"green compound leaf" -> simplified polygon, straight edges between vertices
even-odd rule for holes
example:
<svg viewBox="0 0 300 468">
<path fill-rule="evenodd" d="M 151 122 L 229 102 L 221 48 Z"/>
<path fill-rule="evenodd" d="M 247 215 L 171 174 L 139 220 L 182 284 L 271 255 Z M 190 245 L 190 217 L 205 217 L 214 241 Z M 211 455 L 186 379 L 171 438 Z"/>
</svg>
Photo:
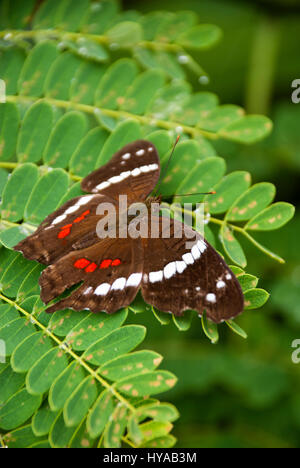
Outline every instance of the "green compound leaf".
<svg viewBox="0 0 300 468">
<path fill-rule="evenodd" d="M 103 0 L 100 2 L 93 2 L 89 4 L 87 17 L 85 19 L 85 24 L 81 26 L 81 31 L 85 33 L 94 34 L 102 34 L 112 22 L 114 18 L 118 12 L 118 7 L 117 2 L 109 0 Z"/>
<path fill-rule="evenodd" d="M 26 237 L 32 233 L 32 231 L 31 230 L 26 228 L 26 226 L 20 225 L 21 226 L 17 226 L 9 228 L 0 233 L 0 241 L 4 247 L 5 246 L 8 249 L 12 249 L 16 244 Z M 0 223 L 0 228 L 1 226 L 1 221 Z"/>
<path fill-rule="evenodd" d="M 225 161 L 221 158 L 215 157 L 211 157 L 200 162 L 195 168 L 183 181 L 179 186 L 176 193 L 183 194 L 206 192 L 212 190 L 224 174 L 225 170 Z M 201 202 L 205 195 L 196 195 L 192 196 L 176 197 L 176 201 L 181 201 L 185 203 L 192 202 Z"/>
<path fill-rule="evenodd" d="M 45 81 L 44 88 L 44 93 L 46 97 L 55 99 L 68 100 L 69 96 L 70 88 L 73 77 L 81 63 L 81 59 L 75 55 L 69 52 L 64 52 L 57 57 L 52 64 L 49 70 Z"/>
<path fill-rule="evenodd" d="M 219 27 L 209 24 L 203 24 L 201 25 L 195 26 L 188 30 L 184 32 L 178 37 L 177 42 L 184 47 L 195 49 L 203 49 L 211 47 L 219 41 L 221 37 L 222 33 Z"/>
<path fill-rule="evenodd" d="M 6 87 L 6 94 L 13 95 L 17 93 L 17 84 L 19 76 L 25 60 L 26 56 L 24 51 L 16 47 L 11 47 L 6 50 L 0 50 L 0 77 L 4 80 Z"/>
<path fill-rule="evenodd" d="M 5 355 L 10 356 L 18 344 L 22 341 L 27 337 L 33 334 L 35 330 L 34 326 L 23 318 L 18 318 L 10 322 L 0 328 L 0 339 L 5 342 Z"/>
<path fill-rule="evenodd" d="M 173 426 L 170 422 L 154 421 L 150 421 L 140 425 L 139 427 L 141 431 L 143 442 L 150 441 L 157 438 L 162 437 L 166 435 L 172 430 Z"/>
<path fill-rule="evenodd" d="M 26 384 L 27 390 L 33 395 L 45 393 L 50 387 L 53 381 L 58 375 L 65 370 L 68 364 L 66 356 L 62 350 L 58 348 L 53 348 L 39 358 L 29 371 L 26 378 Z"/>
<path fill-rule="evenodd" d="M 49 403 L 52 411 L 57 411 L 63 408 L 67 400 L 80 384 L 83 380 L 86 375 L 81 366 L 75 361 L 74 361 L 54 380 L 50 388 L 49 395 Z"/>
<path fill-rule="evenodd" d="M 157 438 L 156 438 L 141 444 L 139 447 L 141 448 L 145 447 L 150 448 L 169 448 L 173 447 L 176 443 L 176 441 L 177 441 L 175 437 L 171 435 L 168 435 Z"/>
<path fill-rule="evenodd" d="M 224 223 L 221 228 L 220 232 L 220 236 L 223 247 L 226 253 L 231 260 L 238 265 L 244 268 L 247 264 L 247 260 L 244 252 L 241 245 L 235 237 L 232 230 Z"/>
<path fill-rule="evenodd" d="M 43 155 L 43 159 L 46 164 L 51 167 L 56 167 L 65 168 L 68 164 L 71 157 L 81 140 L 87 129 L 87 121 L 85 115 L 79 112 L 73 111 L 64 115 L 57 123 L 52 131 L 50 138 Z"/>
<path fill-rule="evenodd" d="M 13 429 L 19 426 L 29 419 L 36 410 L 40 405 L 42 400 L 42 395 L 32 395 L 27 392 L 26 389 L 21 389 L 10 398 L 0 409 L 0 428 L 7 430 Z M 16 412 L 16 407 L 18 409 Z"/>
<path fill-rule="evenodd" d="M 108 390 L 104 390 L 100 395 L 94 405 L 91 409 L 88 415 L 87 420 L 87 426 L 88 430 L 92 437 L 96 437 L 100 435 L 103 431 L 105 427 L 108 422 L 110 416 L 113 412 L 114 408 L 113 395 Z"/>
<path fill-rule="evenodd" d="M 19 124 L 19 112 L 17 107 L 15 104 L 7 102 L 8 103 L 1 103 L 0 108 L 0 160 L 9 161 L 13 156 L 15 152 L 16 145 L 17 139 L 17 135 Z"/>
<path fill-rule="evenodd" d="M 241 107 L 234 105 L 221 105 L 214 108 L 208 112 L 203 113 L 203 114 L 198 121 L 197 126 L 205 130 L 213 132 L 220 132 L 221 129 L 228 126 L 228 125 L 240 120 L 244 116 L 244 111 Z"/>
<path fill-rule="evenodd" d="M 186 125 L 195 125 L 199 122 L 199 118 L 204 118 L 207 114 L 210 111 L 217 106 L 218 102 L 218 98 L 215 94 L 208 92 L 200 92 L 194 94 L 184 103 L 181 106 L 176 113 L 172 114 L 172 117 L 177 121 Z"/>
<path fill-rule="evenodd" d="M 162 356 L 155 352 L 146 350 L 142 350 L 121 356 L 116 358 L 112 360 L 100 367 L 99 373 L 110 380 L 117 381 L 128 377 L 132 375 L 139 374 L 143 374 L 153 370 L 160 364 L 162 360 Z"/>
<path fill-rule="evenodd" d="M 278 202 L 273 204 L 255 216 L 246 224 L 245 229 L 250 230 L 264 231 L 277 229 L 283 226 L 294 216 L 295 210 L 294 206 L 288 203 L 284 202 Z"/>
<path fill-rule="evenodd" d="M 82 357 L 91 364 L 101 365 L 114 358 L 122 354 L 130 351 L 143 341 L 146 331 L 144 326 L 129 325 L 118 329 L 110 333 L 106 336 L 87 348 Z"/>
<path fill-rule="evenodd" d="M 50 213 L 55 210 L 59 203 L 68 186 L 69 182 L 68 174 L 61 169 L 57 169 L 49 170 L 49 172 L 42 176 L 34 187 L 27 203 L 24 215 L 25 220 L 36 225 L 40 224 L 45 217 Z"/>
<path fill-rule="evenodd" d="M 267 117 L 259 115 L 251 115 L 249 116 L 245 116 L 241 119 L 227 126 L 219 131 L 220 136 L 234 141 L 240 143 L 250 144 L 261 139 L 265 137 L 270 133 L 272 129 L 272 125 L 271 121 Z"/>
<path fill-rule="evenodd" d="M 214 188 L 216 194 L 212 196 L 208 195 L 204 198 L 204 202 L 206 202 L 206 208 L 209 213 L 213 214 L 217 214 L 225 212 L 241 194 L 245 192 L 248 188 L 250 184 L 251 180 L 251 176 L 248 172 L 242 171 L 236 171 L 229 174 L 222 179 Z"/>
<path fill-rule="evenodd" d="M 227 320 L 226 323 L 232 331 L 240 336 L 245 339 L 247 339 L 247 335 L 245 331 L 232 320 Z"/>
<path fill-rule="evenodd" d="M 137 139 L 140 139 L 142 136 L 140 125 L 136 122 L 131 120 L 127 120 L 118 124 L 115 130 L 107 139 L 102 149 L 96 164 L 98 167 L 106 163 L 111 157 L 114 153 L 120 149 L 125 145 Z"/>
<path fill-rule="evenodd" d="M 97 62 L 106 62 L 109 57 L 107 50 L 100 44 L 93 40 L 83 37 L 81 37 L 75 42 L 67 40 L 63 40 L 61 45 L 77 54 L 77 55 L 86 59 L 93 60 Z"/>
<path fill-rule="evenodd" d="M 33 432 L 30 424 L 10 432 L 6 434 L 4 438 L 4 442 L 10 446 L 8 447 L 15 448 L 25 448 L 41 442 L 41 439 L 36 437 Z"/>
<path fill-rule="evenodd" d="M 106 35 L 110 44 L 114 44 L 114 47 L 122 48 L 126 48 L 131 47 L 137 43 L 142 40 L 142 28 L 138 23 L 129 21 L 125 21 L 117 24 L 107 31 Z"/>
<path fill-rule="evenodd" d="M 149 417 L 157 421 L 169 421 L 173 422 L 174 420 L 178 419 L 179 415 L 178 411 L 172 404 L 166 403 L 155 402 L 151 404 L 146 403 L 137 410 L 137 415 L 138 413 L 139 420 L 143 420 Z"/>
<path fill-rule="evenodd" d="M 124 405 L 120 403 L 115 409 L 110 420 L 109 421 L 104 434 L 104 447 L 108 448 L 117 448 L 121 447 L 121 439 L 125 431 L 127 423 L 127 417 L 128 409 Z"/>
<path fill-rule="evenodd" d="M 206 311 L 204 310 L 201 317 L 201 322 L 203 330 L 205 334 L 213 344 L 217 343 L 219 339 L 219 335 L 218 331 L 217 326 L 215 323 L 208 319 L 207 318 Z"/>
<path fill-rule="evenodd" d="M 34 185 L 38 178 L 38 170 L 36 166 L 30 163 L 28 163 L 18 167 L 14 170 L 5 187 L 3 193 L 3 198 L 1 208 L 1 217 L 10 221 L 20 221 L 23 217 L 26 203 Z"/>
<path fill-rule="evenodd" d="M 193 316 L 193 315 L 192 311 L 187 311 L 187 310 L 183 313 L 185 314 L 181 317 L 173 315 L 172 316 L 173 321 L 177 328 L 181 331 L 186 331 L 190 328 Z"/>
<path fill-rule="evenodd" d="M 120 106 L 121 109 L 134 114 L 140 115 L 144 113 L 148 107 L 150 103 L 153 98 L 153 94 L 163 86 L 165 79 L 163 74 L 159 71 L 154 70 L 150 70 L 141 74 L 137 77 L 129 88 L 127 93 L 125 94 L 124 99 Z"/>
<path fill-rule="evenodd" d="M 252 275 L 248 274 L 243 274 L 238 276 L 238 280 L 241 286 L 243 291 L 254 288 L 256 287 L 258 282 L 258 278 Z"/>
<path fill-rule="evenodd" d="M 168 172 L 164 178 L 161 189 L 162 194 L 166 196 L 169 195 L 174 195 L 176 192 L 181 193 L 178 188 L 182 182 L 184 177 L 189 175 L 193 169 L 195 169 L 201 162 L 201 153 L 199 144 L 194 141 L 186 140 L 188 141 L 180 142 L 175 148 L 173 156 L 168 167 Z M 166 158 L 168 158 L 169 154 L 166 154 Z M 165 163 L 165 157 L 162 162 Z M 179 201 L 177 197 L 175 201 Z"/>
<path fill-rule="evenodd" d="M 139 375 L 127 378 L 120 381 L 115 384 L 117 389 L 118 389 L 123 393 L 135 397 L 141 397 L 147 395 L 152 395 L 169 390 L 174 387 L 178 379 L 171 373 L 167 371 L 153 371 L 155 372 L 144 373 L 142 380 Z"/>
<path fill-rule="evenodd" d="M 262 289 L 257 288 L 255 289 L 250 289 L 244 293 L 245 307 L 246 310 L 251 309 L 256 309 L 263 306 L 265 304 L 269 297 L 269 293 L 266 291 Z"/>
<path fill-rule="evenodd" d="M 74 152 L 71 158 L 69 166 L 72 173 L 84 177 L 95 169 L 95 162 L 99 155 L 100 151 L 106 140 L 108 136 L 108 132 L 100 127 L 96 127 L 88 132 L 82 140 Z"/>
<path fill-rule="evenodd" d="M 131 85 L 138 73 L 138 71 L 135 61 L 125 58 L 117 61 L 107 69 L 102 78 L 95 93 L 95 105 L 101 107 L 108 109 L 116 109 L 123 101 L 127 88 Z"/>
<path fill-rule="evenodd" d="M 104 314 L 99 315 L 92 313 L 88 315 L 76 325 L 72 329 L 67 335 L 65 339 L 65 343 L 71 346 L 74 350 L 81 351 L 86 349 L 97 341 L 120 327 L 126 319 L 127 315 L 127 309 L 122 309 L 111 316 Z"/>
<path fill-rule="evenodd" d="M 54 422 L 57 416 L 57 412 L 51 411 L 51 410 L 48 404 L 46 405 L 41 407 L 34 415 L 32 419 L 32 429 L 35 435 L 38 436 L 47 436 L 50 431 L 50 429 Z"/>
<path fill-rule="evenodd" d="M 6 367 L 2 368 L 0 372 L 0 383 L 1 387 L 0 404 L 1 406 L 24 385 L 25 375 L 15 373 L 9 364 L 6 364 Z"/>
<path fill-rule="evenodd" d="M 56 448 L 66 448 L 69 444 L 77 429 L 73 427 L 67 427 L 64 420 L 62 410 L 57 416 L 54 422 L 51 427 L 49 434 L 49 440 L 51 447 Z"/>
<path fill-rule="evenodd" d="M 29 108 L 26 113 L 19 133 L 17 147 L 17 157 L 20 162 L 36 162 L 40 160 L 49 137 L 54 118 L 52 107 L 45 101 L 38 101 Z"/>
<path fill-rule="evenodd" d="M 92 376 L 89 376 L 76 388 L 68 399 L 64 407 L 63 413 L 65 422 L 68 427 L 74 426 L 79 424 L 85 416 L 92 405 L 96 399 L 98 394 L 97 387 L 95 380 Z"/>
<path fill-rule="evenodd" d="M 29 52 L 21 72 L 18 82 L 18 88 L 19 94 L 26 96 L 33 96 L 38 97 L 42 96 L 47 73 L 53 62 L 58 58 L 59 54 L 56 44 L 51 41 L 44 41 L 39 43 Z"/>
<path fill-rule="evenodd" d="M 36 332 L 24 339 L 15 349 L 11 357 L 11 365 L 15 372 L 26 372 L 33 366 L 36 361 L 36 357 L 43 355 L 47 352 L 52 348 L 51 340 L 41 332 Z"/>
<path fill-rule="evenodd" d="M 242 221 L 247 220 L 253 217 L 259 213 L 267 206 L 271 203 L 275 195 L 275 187 L 272 183 L 263 182 L 261 183 L 255 184 L 244 193 L 233 205 L 227 213 L 226 218 L 230 221 Z"/>
<path fill-rule="evenodd" d="M 72 102 L 86 104 L 91 106 L 94 102 L 95 91 L 107 67 L 94 62 L 87 61 L 82 63 L 78 68 L 72 81 L 70 92 L 70 98 Z"/>
</svg>

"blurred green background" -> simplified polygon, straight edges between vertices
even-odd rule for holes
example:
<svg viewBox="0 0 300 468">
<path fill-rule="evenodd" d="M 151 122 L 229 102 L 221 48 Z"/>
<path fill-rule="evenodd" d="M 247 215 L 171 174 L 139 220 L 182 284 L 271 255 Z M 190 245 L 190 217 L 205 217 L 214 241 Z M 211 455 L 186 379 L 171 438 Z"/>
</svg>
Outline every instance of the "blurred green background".
<svg viewBox="0 0 300 468">
<path fill-rule="evenodd" d="M 300 365 L 292 362 L 292 341 L 300 338 L 300 256 L 299 239 L 300 217 L 296 212 L 295 218 L 281 230 L 269 233 L 263 240 L 271 249 L 286 259 L 286 265 L 280 265 L 244 244 L 249 261 L 248 272 L 261 277 L 259 285 L 272 293 L 268 303 L 261 310 L 245 312 L 237 321 L 248 332 L 248 339 L 244 341 L 224 327 L 220 327 L 220 342 L 212 346 L 202 333 L 200 321 L 195 318 L 189 332 L 179 332 L 173 325 L 161 326 L 151 314 L 131 317 L 134 323 L 141 322 L 148 327 L 148 335 L 145 347 L 153 348 L 165 356 L 164 367 L 179 376 L 179 381 L 174 390 L 163 396 L 178 407 L 182 417 L 175 424 L 175 434 L 178 438 L 178 447 L 300 447 Z M 211 50 L 194 55 L 212 78 L 207 86 L 202 86 L 192 77 L 195 90 L 210 90 L 217 93 L 222 103 L 241 104 L 249 113 L 262 113 L 271 117 L 274 123 L 273 133 L 262 142 L 246 147 L 223 141 L 217 141 L 218 154 L 226 159 L 228 171 L 236 169 L 252 171 L 253 182 L 270 181 L 277 186 L 277 201 L 284 200 L 299 205 L 300 141 L 300 104 L 292 104 L 291 97 L 293 80 L 300 77 L 300 2 L 296 0 L 257 1 L 233 0 L 185 0 L 184 5 L 182 0 L 123 0 L 124 8 L 147 12 L 162 8 L 169 11 L 192 10 L 198 14 L 200 21 L 219 25 L 225 33 L 222 41 Z"/>
</svg>

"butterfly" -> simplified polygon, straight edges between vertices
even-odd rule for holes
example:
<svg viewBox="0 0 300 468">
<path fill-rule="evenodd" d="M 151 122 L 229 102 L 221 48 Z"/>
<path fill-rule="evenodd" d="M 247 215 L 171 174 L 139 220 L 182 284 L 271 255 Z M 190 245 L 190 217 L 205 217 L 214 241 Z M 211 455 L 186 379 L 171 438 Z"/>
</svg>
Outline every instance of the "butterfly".
<svg viewBox="0 0 300 468">
<path fill-rule="evenodd" d="M 131 304 L 140 289 L 145 302 L 162 311 L 182 316 L 185 310 L 195 310 L 201 316 L 205 310 L 208 318 L 217 323 L 231 319 L 242 312 L 244 307 L 243 293 L 236 277 L 219 254 L 199 233 L 175 219 L 169 219 L 169 235 L 164 235 L 166 227 L 163 216 L 151 213 L 157 224 L 158 236 L 120 236 L 99 238 L 96 227 L 99 221 L 104 220 L 104 213 L 99 213 L 98 206 L 108 203 L 115 207 L 117 214 L 119 209 L 119 194 L 126 195 L 130 204 L 145 202 L 149 213 L 154 202 L 160 202 L 160 198 L 148 196 L 157 184 L 160 174 L 160 164 L 157 150 L 150 141 L 138 140 L 128 144 L 114 154 L 110 161 L 84 178 L 81 183 L 82 190 L 89 193 L 68 201 L 44 220 L 34 233 L 17 244 L 14 249 L 23 253 L 24 257 L 48 265 L 42 272 L 39 280 L 42 301 L 48 304 L 70 288 L 76 286 L 71 293 L 48 307 L 47 313 L 65 309 L 101 311 L 111 314 Z M 142 219 L 141 223 L 150 231 L 149 221 Z"/>
</svg>

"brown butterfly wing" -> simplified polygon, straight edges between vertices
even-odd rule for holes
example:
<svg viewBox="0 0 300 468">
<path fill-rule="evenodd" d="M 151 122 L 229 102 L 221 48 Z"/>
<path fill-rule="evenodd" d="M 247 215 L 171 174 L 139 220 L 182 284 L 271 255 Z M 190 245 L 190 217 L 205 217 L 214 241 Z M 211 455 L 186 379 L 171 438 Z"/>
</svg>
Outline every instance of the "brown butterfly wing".
<svg viewBox="0 0 300 468">
<path fill-rule="evenodd" d="M 82 180 L 81 186 L 84 191 L 88 192 L 105 194 L 117 201 L 119 194 L 127 194 L 129 204 L 140 201 L 144 201 L 148 195 L 154 188 L 158 180 L 160 172 L 160 165 L 158 153 L 154 145 L 148 141 L 144 140 L 137 140 L 125 146 L 115 154 L 107 164 L 94 171 Z"/>
<path fill-rule="evenodd" d="M 144 255 L 144 264 L 142 288 L 142 294 L 146 302 L 156 307 L 162 311 L 169 312 L 179 316 L 187 309 L 196 310 L 201 316 L 205 308 L 209 319 L 217 323 L 230 319 L 241 313 L 244 306 L 243 294 L 237 279 L 221 257 L 200 234 L 178 221 L 171 220 L 171 234 L 169 238 L 151 238 L 143 239 Z M 163 236 L 164 231 L 162 217 L 160 217 L 160 235 Z M 185 233 L 181 230 L 185 227 Z"/>
<path fill-rule="evenodd" d="M 103 217 L 95 212 L 100 203 L 111 203 L 115 204 L 115 201 L 101 194 L 79 196 L 68 201 L 57 210 L 49 215 L 40 225 L 34 233 L 18 243 L 14 249 L 23 253 L 24 257 L 48 265 L 69 252 L 85 244 L 90 244 L 99 240 L 96 234 L 96 224 Z"/>
<path fill-rule="evenodd" d="M 47 309 L 48 312 L 69 308 L 76 310 L 88 309 L 94 312 L 104 311 L 108 313 L 112 313 L 121 308 L 130 305 L 137 293 L 142 279 L 143 253 L 141 239 L 113 239 L 107 238 L 85 249 L 71 252 L 60 259 L 44 270 L 40 278 L 41 298 L 46 304 L 64 292 L 67 288 L 82 283 L 70 296 L 61 300 Z"/>
</svg>

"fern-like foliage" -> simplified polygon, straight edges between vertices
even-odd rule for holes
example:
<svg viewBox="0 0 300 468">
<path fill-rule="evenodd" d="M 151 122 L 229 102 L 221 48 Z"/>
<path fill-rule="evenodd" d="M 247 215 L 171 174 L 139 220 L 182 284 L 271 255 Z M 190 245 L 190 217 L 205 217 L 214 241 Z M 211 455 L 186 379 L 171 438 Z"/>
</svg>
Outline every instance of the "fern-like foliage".
<svg viewBox="0 0 300 468">
<path fill-rule="evenodd" d="M 111 316 L 65 311 L 56 312 L 52 317 L 46 314 L 39 297 L 38 279 L 43 266 L 26 260 L 11 247 L 32 232 L 47 215 L 67 200 L 81 194 L 79 181 L 91 171 L 103 164 L 122 146 L 136 139 L 145 138 L 157 145 L 163 167 L 176 134 L 182 135 L 161 188 L 163 195 L 201 192 L 216 189 L 217 195 L 213 198 L 191 195 L 183 201 L 205 201 L 206 218 L 205 236 L 231 263 L 244 291 L 246 310 L 263 306 L 269 293 L 257 287 L 258 278 L 246 272 L 247 259 L 239 239 L 245 238 L 262 252 L 281 262 L 281 258 L 259 243 L 253 236 L 253 232 L 277 229 L 290 220 L 294 211 L 292 206 L 283 202 L 272 203 L 276 190 L 270 182 L 251 185 L 251 175 L 243 170 L 226 174 L 225 160 L 217 155 L 212 141 L 222 138 L 248 144 L 265 137 L 271 131 L 271 122 L 265 116 L 245 115 L 243 108 L 233 105 L 221 105 L 213 93 L 193 89 L 187 80 L 190 73 L 196 73 L 200 86 L 208 81 L 207 74 L 191 55 L 191 50 L 211 47 L 221 36 L 217 26 L 199 24 L 195 14 L 187 11 L 176 13 L 158 12 L 142 15 L 135 11 L 120 11 L 117 2 L 110 0 L 95 1 L 49 0 L 42 2 L 5 0 L 1 3 L 0 62 L 0 78 L 6 83 L 6 102 L 0 105 L 0 190 L 1 194 L 0 255 L 0 337 L 6 344 L 6 363 L 0 364 L 0 410 L 1 444 L 13 447 L 116 447 L 125 446 L 170 447 L 176 442 L 170 431 L 178 413 L 172 405 L 160 402 L 151 396 L 173 388 L 177 378 L 168 371 L 156 370 L 163 357 L 151 350 L 132 351 L 144 340 L 145 327 L 124 324 L 129 311 L 136 313 L 150 309 L 139 296 L 129 308 Z M 179 330 L 188 330 L 194 315 L 192 311 L 181 318 L 171 317 L 152 308 L 157 319 L 163 324 L 173 321 Z M 218 329 L 203 315 L 202 320 L 203 330 L 213 343 L 218 340 Z M 245 338 L 245 333 L 233 320 L 226 325 Z"/>
</svg>

